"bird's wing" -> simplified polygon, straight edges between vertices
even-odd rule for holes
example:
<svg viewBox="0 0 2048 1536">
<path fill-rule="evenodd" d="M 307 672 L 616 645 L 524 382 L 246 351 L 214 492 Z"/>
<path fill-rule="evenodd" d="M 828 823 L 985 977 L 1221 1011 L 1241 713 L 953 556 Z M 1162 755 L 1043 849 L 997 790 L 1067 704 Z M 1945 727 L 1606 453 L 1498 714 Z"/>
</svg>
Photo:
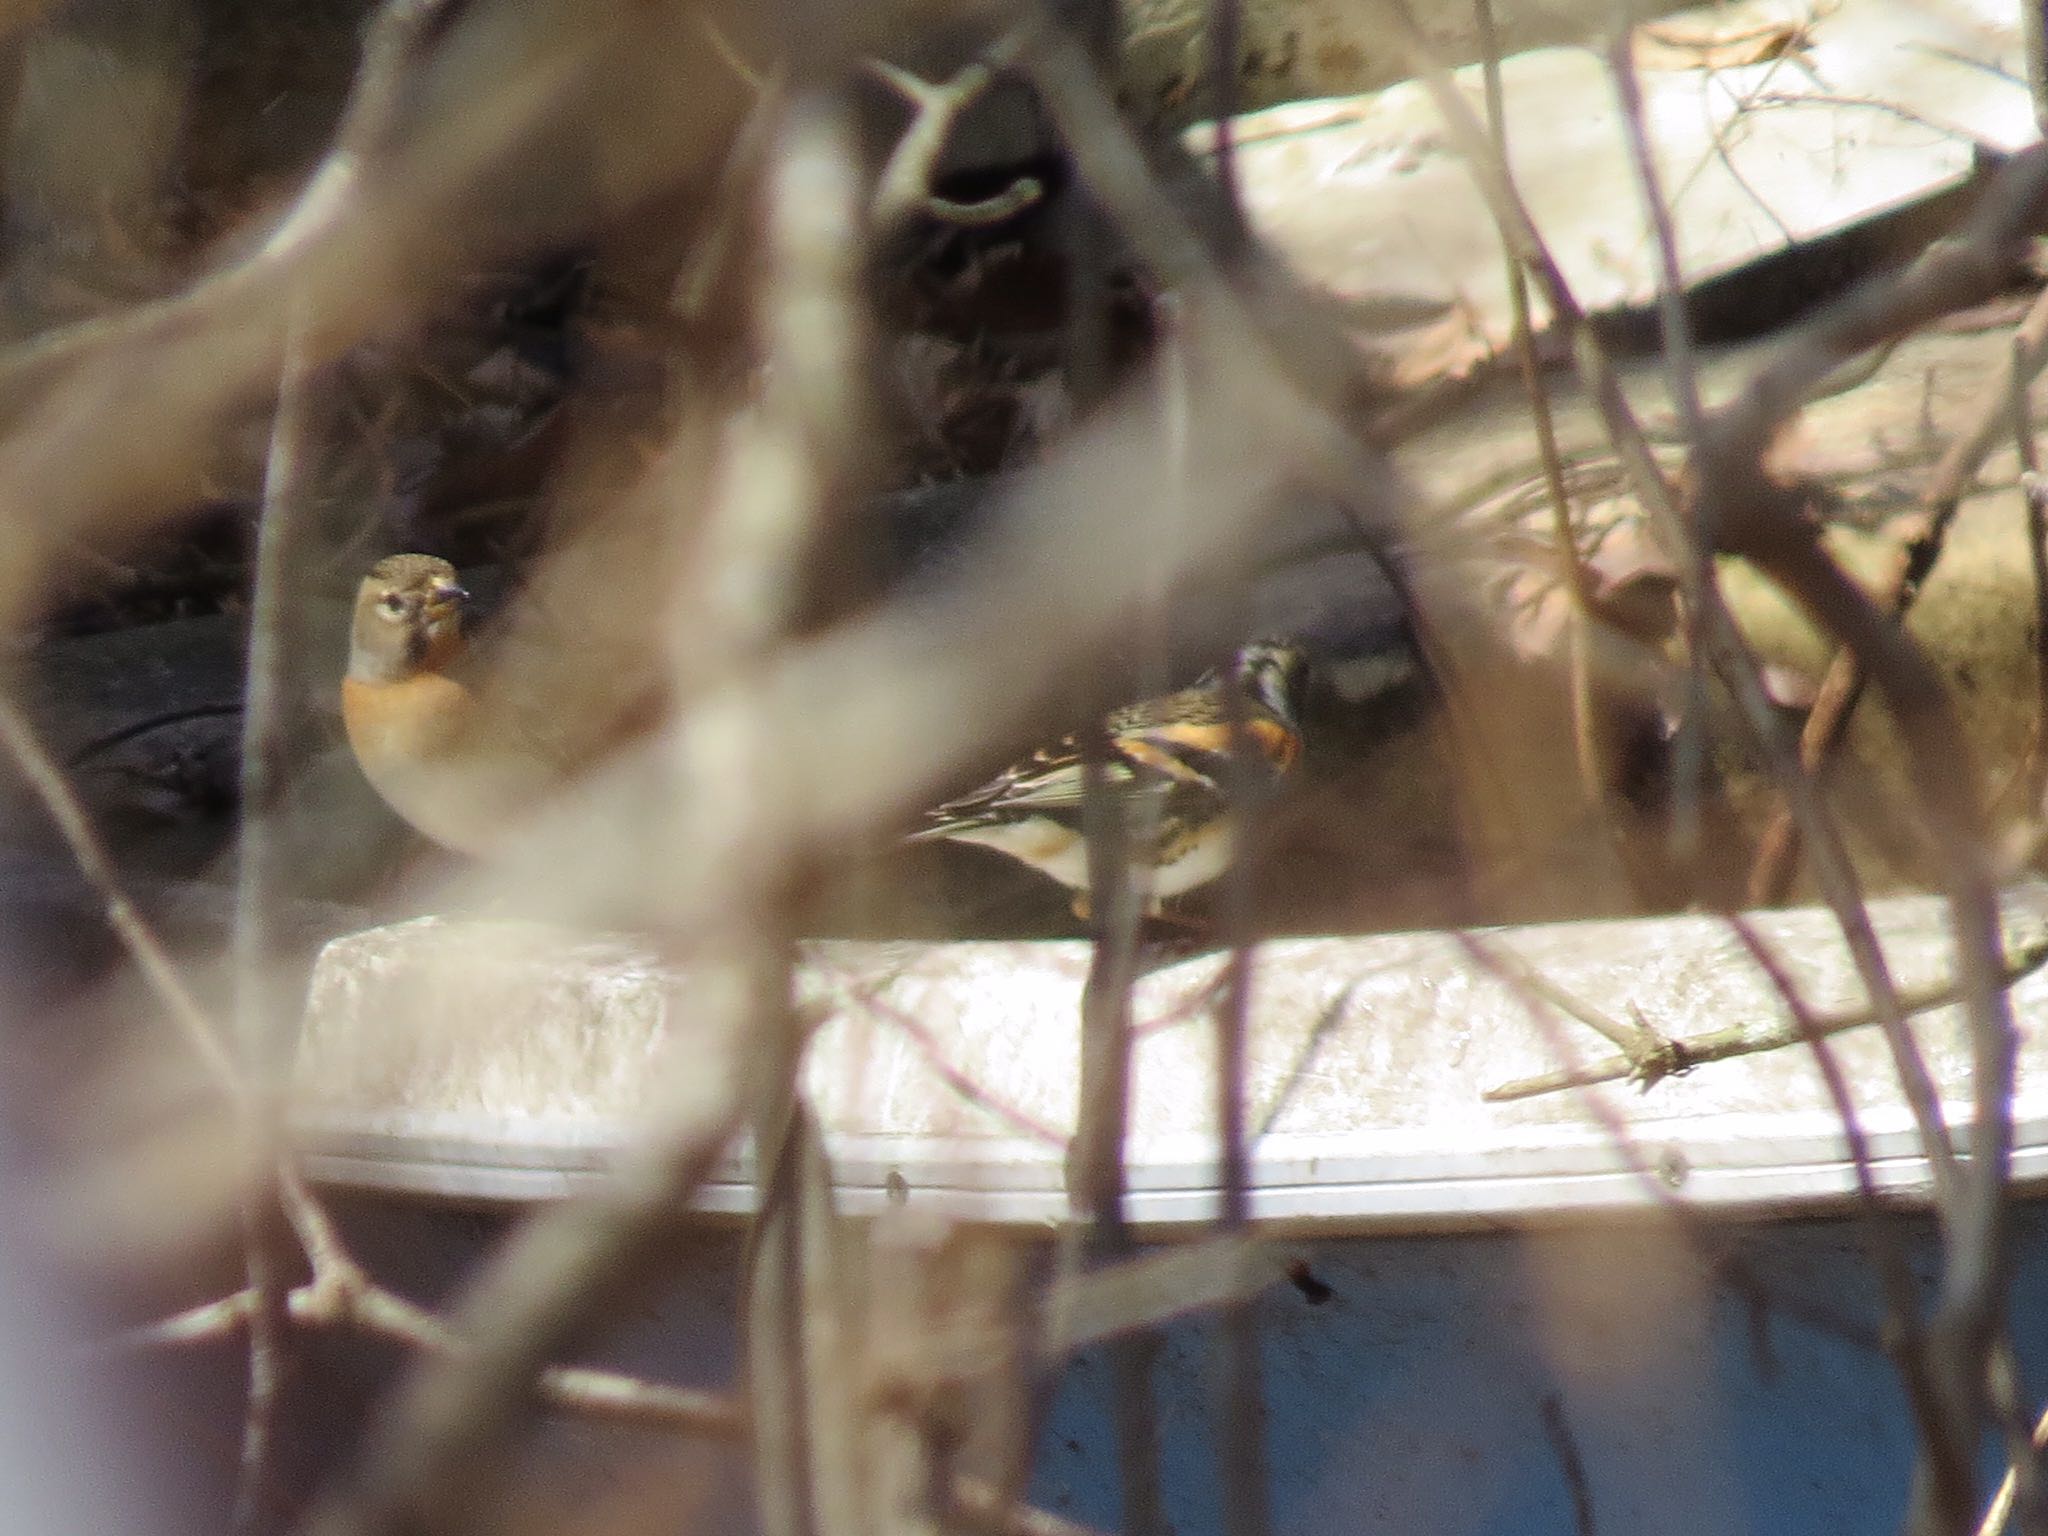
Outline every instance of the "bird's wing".
<svg viewBox="0 0 2048 1536">
<path fill-rule="evenodd" d="M 1086 773 L 1078 742 L 1070 737 L 1008 769 L 974 791 L 946 803 L 933 811 L 934 824 L 917 836 L 943 836 L 953 830 L 1031 815 L 1079 812 L 1085 797 Z M 1124 752 L 1122 740 L 1103 765 L 1105 781 L 1112 792 L 1128 795 L 1167 791 L 1181 775 L 1161 769 L 1153 754 L 1141 752 L 1137 757 Z"/>
</svg>

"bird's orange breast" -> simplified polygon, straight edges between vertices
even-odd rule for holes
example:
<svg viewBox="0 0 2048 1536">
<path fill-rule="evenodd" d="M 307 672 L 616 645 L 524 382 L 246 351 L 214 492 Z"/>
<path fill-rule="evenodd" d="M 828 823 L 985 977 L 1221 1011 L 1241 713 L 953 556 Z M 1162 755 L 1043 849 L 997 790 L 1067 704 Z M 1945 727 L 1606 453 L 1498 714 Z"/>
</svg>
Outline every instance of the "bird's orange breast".
<svg viewBox="0 0 2048 1536">
<path fill-rule="evenodd" d="M 374 682 L 345 678 L 341 688 L 342 716 L 350 744 L 367 771 L 383 766 L 406 768 L 443 756 L 455 746 L 467 728 L 472 707 L 470 691 L 461 683 L 438 672 L 424 672 L 396 682 Z"/>
<path fill-rule="evenodd" d="M 504 834 L 506 816 L 518 796 L 506 780 L 505 765 L 475 748 L 472 695 L 464 685 L 440 673 L 426 673 L 391 683 L 344 679 L 341 691 L 343 721 L 352 750 L 369 783 L 393 809 L 427 837 L 457 851 L 478 855 Z"/>
</svg>

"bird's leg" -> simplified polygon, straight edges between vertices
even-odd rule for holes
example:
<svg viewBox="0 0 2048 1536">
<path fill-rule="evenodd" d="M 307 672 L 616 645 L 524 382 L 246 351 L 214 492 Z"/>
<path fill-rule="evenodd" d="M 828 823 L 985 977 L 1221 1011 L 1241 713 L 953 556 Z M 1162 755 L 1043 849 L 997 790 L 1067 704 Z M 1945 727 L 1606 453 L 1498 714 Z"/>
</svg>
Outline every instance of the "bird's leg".
<svg viewBox="0 0 2048 1536">
<path fill-rule="evenodd" d="M 1154 903 L 1148 910 L 1147 915 L 1150 920 L 1164 927 L 1177 930 L 1186 935 L 1207 935 L 1213 931 L 1214 925 L 1210 919 L 1169 908 L 1163 899 Z"/>
</svg>

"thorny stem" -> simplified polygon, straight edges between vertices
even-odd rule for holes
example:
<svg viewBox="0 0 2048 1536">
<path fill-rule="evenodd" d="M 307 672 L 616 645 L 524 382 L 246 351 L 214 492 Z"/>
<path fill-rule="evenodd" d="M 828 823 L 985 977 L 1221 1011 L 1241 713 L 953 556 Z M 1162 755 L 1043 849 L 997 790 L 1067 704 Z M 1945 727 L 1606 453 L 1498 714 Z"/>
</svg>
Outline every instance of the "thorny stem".
<svg viewBox="0 0 2048 1536">
<path fill-rule="evenodd" d="M 1720 1236 L 1721 1228 L 1706 1221 L 1671 1186 L 1649 1160 L 1624 1117 L 1596 1087 L 1581 1088 L 1583 1105 L 1624 1167 L 1659 1209 L 1670 1216 L 1715 1276 L 1752 1302 L 1771 1304 L 1820 1331 L 1873 1350 L 1881 1344 L 1868 1330 L 1824 1305 L 1774 1295 Z M 1546 1000 L 1525 985 L 1526 968 L 1509 959 L 1491 935 L 1456 930 L 1449 936 L 1522 1005 L 1531 1023 L 1563 1060 L 1572 1061 L 1573 1049 Z"/>
<path fill-rule="evenodd" d="M 1781 1049 L 1800 1043 L 1804 1035 L 1795 1027 L 1756 1029 L 1743 1024 L 1680 1039 L 1638 1030 L 1632 1041 L 1616 1028 L 1601 1030 L 1623 1048 L 1618 1054 L 1566 1071 L 1545 1073 L 1501 1083 L 1484 1092 L 1488 1102 L 1506 1102 L 1571 1088 L 1625 1079 L 1646 1087 L 1706 1064 Z M 1901 991 L 1898 1004 L 1907 1016 L 1956 1005 L 1962 993 L 1954 982 Z M 2048 960 L 2048 933 L 2012 947 L 2004 974 L 2008 986 L 2040 969 Z M 1825 1037 L 1878 1023 L 1877 1010 L 1866 1007 L 1835 1013 L 1808 1012 L 1811 1024 Z M 1530 978 L 1531 990 L 1571 1016 L 1599 1028 L 1595 1011 L 1539 976 Z"/>
</svg>

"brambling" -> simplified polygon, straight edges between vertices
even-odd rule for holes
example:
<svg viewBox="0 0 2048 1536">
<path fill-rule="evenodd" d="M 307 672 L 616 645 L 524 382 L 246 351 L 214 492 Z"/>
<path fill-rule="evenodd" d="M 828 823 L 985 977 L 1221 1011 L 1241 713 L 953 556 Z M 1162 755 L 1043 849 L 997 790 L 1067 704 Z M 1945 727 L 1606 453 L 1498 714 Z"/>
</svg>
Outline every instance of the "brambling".
<svg viewBox="0 0 2048 1536">
<path fill-rule="evenodd" d="M 462 622 L 469 596 L 448 561 L 419 554 L 397 554 L 378 561 L 361 582 L 353 612 L 348 667 L 341 685 L 341 710 L 348 741 L 367 780 L 393 810 L 429 838 L 455 850 L 476 854 L 489 840 L 491 820 L 458 780 L 475 754 L 478 714 L 474 693 L 462 673 L 468 645 Z"/>
<path fill-rule="evenodd" d="M 348 667 L 341 686 L 341 711 L 349 744 L 367 780 L 392 809 L 430 840 L 472 857 L 488 854 L 523 815 L 589 764 L 595 739 L 556 689 L 540 685 L 509 694 L 503 686 L 485 691 L 464 625 L 469 596 L 448 561 L 420 554 L 397 554 L 376 562 L 360 585 L 353 613 Z"/>
<path fill-rule="evenodd" d="M 1297 706 L 1306 670 L 1306 655 L 1293 643 L 1265 640 L 1242 647 L 1232 666 L 1243 697 L 1243 717 L 1233 731 L 1225 675 L 1213 672 L 1187 689 L 1119 708 L 1104 722 L 1109 752 L 1103 767 L 1105 782 L 1126 806 L 1131 860 L 1150 915 L 1162 915 L 1164 902 L 1218 879 L 1235 859 L 1243 819 L 1231 796 L 1233 735 L 1243 743 L 1253 783 L 1272 783 L 1293 766 L 1302 751 Z M 1088 861 L 1082 826 L 1085 771 L 1079 740 L 1071 736 L 1008 768 L 979 788 L 930 812 L 931 824 L 908 835 L 910 841 L 947 840 L 977 844 L 1005 853 L 1071 889 L 1077 915 L 1087 915 Z"/>
</svg>

